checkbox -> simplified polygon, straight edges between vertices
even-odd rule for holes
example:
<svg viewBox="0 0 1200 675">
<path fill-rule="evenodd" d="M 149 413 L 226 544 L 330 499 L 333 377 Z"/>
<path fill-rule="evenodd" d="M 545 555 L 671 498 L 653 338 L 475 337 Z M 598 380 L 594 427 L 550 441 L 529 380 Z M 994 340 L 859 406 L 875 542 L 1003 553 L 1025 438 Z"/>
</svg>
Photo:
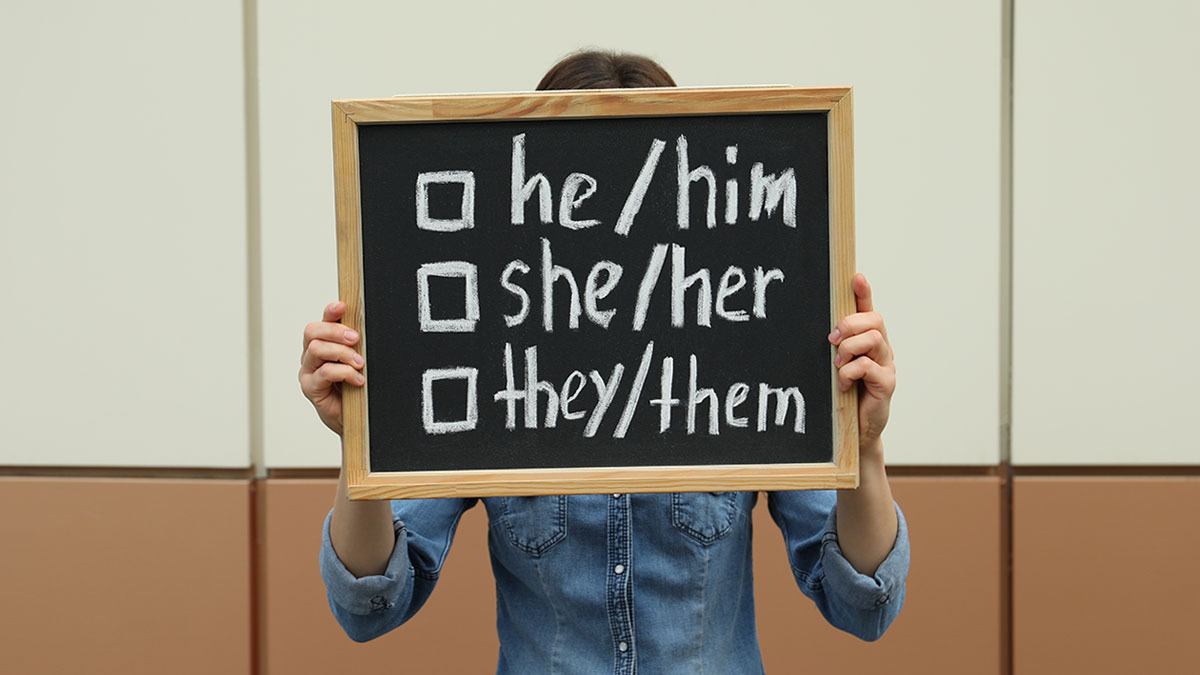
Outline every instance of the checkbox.
<svg viewBox="0 0 1200 675">
<path fill-rule="evenodd" d="M 417 178 L 416 187 L 416 219 L 418 228 L 429 231 L 450 232 L 471 229 L 474 225 L 474 207 L 475 185 L 473 171 L 437 171 L 420 173 Z M 429 187 L 440 184 L 459 184 L 463 187 L 459 218 L 435 218 L 429 214 Z"/>
<path fill-rule="evenodd" d="M 422 264 L 417 272 L 417 284 L 420 330 L 427 333 L 446 332 L 473 332 L 480 315 L 476 264 L 464 261 L 447 261 Z M 464 316 L 460 318 L 433 318 L 432 314 L 429 277 L 452 278 L 464 278 Z"/>
<path fill-rule="evenodd" d="M 478 369 L 471 367 L 451 367 L 453 368 L 429 369 L 422 374 L 422 412 L 424 429 L 429 434 L 445 434 L 472 430 L 476 427 L 478 419 L 477 388 Z M 436 419 L 433 393 L 434 383 L 447 380 L 466 380 L 466 419 L 446 421 L 440 421 Z"/>
</svg>

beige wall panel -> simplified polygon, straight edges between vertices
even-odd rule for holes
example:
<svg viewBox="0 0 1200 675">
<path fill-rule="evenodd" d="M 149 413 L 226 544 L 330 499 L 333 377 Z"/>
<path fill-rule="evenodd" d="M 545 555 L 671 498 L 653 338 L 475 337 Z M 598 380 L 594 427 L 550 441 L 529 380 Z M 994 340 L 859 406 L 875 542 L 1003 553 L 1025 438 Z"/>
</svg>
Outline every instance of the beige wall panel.
<svg viewBox="0 0 1200 675">
<path fill-rule="evenodd" d="M 318 564 L 322 521 L 332 504 L 336 480 L 272 479 L 258 482 L 259 521 L 262 527 L 259 541 L 260 673 L 264 675 L 347 672 L 482 673 L 495 671 L 499 646 L 495 626 L 495 593 L 487 549 L 487 517 L 481 506 L 472 509 L 462 517 L 452 553 L 448 558 L 433 597 L 415 617 L 398 630 L 363 645 L 350 640 L 336 622 L 329 607 Z"/>
<path fill-rule="evenodd" d="M 556 58 L 587 45 L 643 52 L 658 58 L 683 85 L 750 83 L 847 84 L 855 86 L 859 267 L 875 285 L 877 305 L 887 319 L 900 363 L 900 386 L 888 435 L 889 458 L 898 463 L 987 464 L 998 462 L 999 139 L 1001 3 L 965 3 L 952 0 L 833 3 L 748 1 L 730 13 L 728 3 L 709 1 L 681 5 L 618 0 L 590 10 L 548 1 L 473 4 L 356 2 L 329 4 L 261 0 L 258 4 L 262 178 L 264 339 L 265 455 L 268 466 L 334 466 L 339 459 L 336 438 L 322 428 L 295 383 L 301 331 L 337 295 L 329 99 L 409 93 L 531 89 Z"/>
<path fill-rule="evenodd" d="M 1014 484 L 1013 604 L 1014 628 L 1014 674 L 1019 675 L 1058 675 L 1062 673 L 1087 673 L 1091 675 L 1124 675 L 1131 673 L 1182 675 L 1195 673 L 1200 655 L 1196 642 L 1196 609 L 1200 602 L 1200 578 L 1193 572 L 1200 550 L 1200 478 L 1028 478 L 1017 478 Z"/>
<path fill-rule="evenodd" d="M 4 541 L 0 564 L 0 669 L 7 673 L 85 673 L 102 675 L 251 673 L 251 622 L 249 481 L 224 480 L 20 478 L 0 477 L 0 541 Z"/>
<path fill-rule="evenodd" d="M 1200 178 L 1200 38 L 1200 2 L 1169 0 L 1082 6 L 1068 0 L 1017 3 L 1015 24 L 1014 205 L 1014 358 L 1013 461 L 1022 464 L 1171 464 L 1200 462 L 1200 451 L 1193 438 L 1178 439 L 1178 421 L 1193 417 L 1200 366 L 1185 350 L 1200 341 L 1200 324 L 1193 297 L 1200 281 L 1194 254 L 1200 246 L 1200 224 L 1194 197 Z"/>
<path fill-rule="evenodd" d="M 7 355 L 0 401 L 0 464 L 138 465 L 248 467 L 247 325 L 245 159 L 241 2 L 233 1 L 179 3 L 121 0 L 117 2 L 6 3 L 0 29 L 5 104 L 0 113 L 0 273 L 6 330 L 0 332 L 0 351 Z"/>
<path fill-rule="evenodd" d="M 869 644 L 829 626 L 797 586 L 785 557 L 781 535 L 762 502 L 755 512 L 755 577 L 759 635 L 766 673 L 802 672 L 795 664 L 804 664 L 803 672 L 852 673 L 893 673 L 897 675 L 1001 675 L 1001 483 L 997 477 L 970 478 L 892 478 L 895 495 L 908 520 L 913 556 L 905 604 L 895 623 L 879 641 Z"/>
</svg>

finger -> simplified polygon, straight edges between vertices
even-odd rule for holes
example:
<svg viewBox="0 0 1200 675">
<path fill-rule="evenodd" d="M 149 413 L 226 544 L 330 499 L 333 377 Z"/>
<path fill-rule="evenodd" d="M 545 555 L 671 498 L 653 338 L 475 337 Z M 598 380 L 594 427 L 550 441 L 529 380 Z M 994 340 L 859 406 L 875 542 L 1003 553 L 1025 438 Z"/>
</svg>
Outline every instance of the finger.
<svg viewBox="0 0 1200 675">
<path fill-rule="evenodd" d="M 340 362 L 358 369 L 363 366 L 364 360 L 354 349 L 346 345 L 318 339 L 313 339 L 302 355 L 301 362 L 303 370 L 314 371 L 326 362 Z"/>
<path fill-rule="evenodd" d="M 852 285 L 856 300 L 856 311 L 861 313 L 873 311 L 873 304 L 871 288 L 865 276 L 861 273 L 856 273 L 852 280 Z"/>
<path fill-rule="evenodd" d="M 871 311 L 852 314 L 847 316 L 838 321 L 828 338 L 831 344 L 839 345 L 841 341 L 853 336 L 865 333 L 871 330 L 879 331 L 883 338 L 887 341 L 887 332 L 881 315 L 876 312 Z"/>
<path fill-rule="evenodd" d="M 860 356 L 866 356 L 880 365 L 886 365 L 892 363 L 892 354 L 890 346 L 880 331 L 872 329 L 863 333 L 846 338 L 840 342 L 834 360 L 834 365 L 839 367 Z"/>
<path fill-rule="evenodd" d="M 346 304 L 340 301 L 336 301 L 326 306 L 323 315 L 323 321 L 328 322 L 340 322 L 346 311 Z"/>
<path fill-rule="evenodd" d="M 356 344 L 359 339 L 359 334 L 354 330 L 343 324 L 332 322 L 314 322 L 308 324 L 304 330 L 304 349 L 307 349 L 310 342 L 315 339 L 350 345 Z"/>
<path fill-rule="evenodd" d="M 869 393 L 879 398 L 886 398 L 891 396 L 895 388 L 895 376 L 894 367 L 881 365 L 866 356 L 861 356 L 838 369 L 838 381 L 840 391 L 846 391 L 857 381 L 862 381 L 865 387 Z"/>
<path fill-rule="evenodd" d="M 365 376 L 354 368 L 341 363 L 327 362 L 307 376 L 301 375 L 302 388 L 306 395 L 314 394 L 318 395 L 328 391 L 336 383 L 344 383 L 357 386 L 365 385 Z"/>
</svg>

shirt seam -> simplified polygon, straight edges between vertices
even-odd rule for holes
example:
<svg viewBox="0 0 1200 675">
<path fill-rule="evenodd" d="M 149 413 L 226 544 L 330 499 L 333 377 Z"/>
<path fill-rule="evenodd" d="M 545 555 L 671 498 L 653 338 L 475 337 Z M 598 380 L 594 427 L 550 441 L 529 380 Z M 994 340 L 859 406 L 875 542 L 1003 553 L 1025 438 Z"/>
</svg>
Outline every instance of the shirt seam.
<svg viewBox="0 0 1200 675">
<path fill-rule="evenodd" d="M 704 672 L 703 658 L 705 642 L 705 637 L 707 598 L 707 579 L 711 560 L 710 551 L 707 547 L 704 550 L 704 563 L 703 572 L 701 578 L 701 606 L 700 631 L 698 645 L 698 660 L 699 674 Z"/>
<path fill-rule="evenodd" d="M 440 573 L 427 571 L 415 567 L 410 565 L 410 569 L 413 575 L 421 578 L 425 580 L 434 581 L 438 580 L 440 576 Z"/>
<path fill-rule="evenodd" d="M 823 588 L 823 575 L 819 574 L 811 575 L 807 572 L 799 568 L 794 565 L 790 565 L 793 573 L 797 580 L 802 583 L 808 588 L 812 590 L 819 590 Z"/>
<path fill-rule="evenodd" d="M 561 629 L 561 619 L 557 602 L 551 601 L 550 604 L 554 615 L 555 625 L 555 630 L 551 654 L 550 675 L 554 675 L 558 670 Z M 543 571 L 542 559 L 536 556 L 531 558 L 535 567 L 544 596 L 548 598 L 552 597 L 549 591 Z"/>
<path fill-rule="evenodd" d="M 633 572 L 627 568 L 626 572 L 631 576 L 627 579 L 628 597 L 629 640 L 631 653 L 630 673 L 637 675 L 637 637 L 635 607 L 635 598 L 636 586 L 632 577 Z M 631 568 L 633 564 L 633 534 L 634 520 L 632 512 L 632 500 L 630 500 L 626 514 L 626 553 L 625 558 Z"/>
<path fill-rule="evenodd" d="M 449 550 L 452 544 L 453 534 L 456 530 L 465 510 L 460 508 L 449 526 L 446 530 L 442 543 L 442 548 L 439 555 L 437 564 L 435 568 L 428 573 L 434 576 L 423 576 L 422 578 L 433 580 L 437 579 L 448 555 Z"/>
</svg>

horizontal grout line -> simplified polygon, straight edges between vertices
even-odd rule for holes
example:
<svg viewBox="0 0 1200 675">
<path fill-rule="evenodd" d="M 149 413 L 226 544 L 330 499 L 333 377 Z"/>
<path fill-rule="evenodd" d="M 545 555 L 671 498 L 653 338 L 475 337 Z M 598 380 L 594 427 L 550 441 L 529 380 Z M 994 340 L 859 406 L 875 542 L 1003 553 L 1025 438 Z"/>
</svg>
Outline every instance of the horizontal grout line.
<svg viewBox="0 0 1200 675">
<path fill-rule="evenodd" d="M 0 477 L 11 476 L 21 477 L 187 479 L 255 479 L 253 468 L 181 467 L 99 467 L 77 466 L 0 466 Z M 1016 477 L 1119 477 L 1200 476 L 1200 465 L 1050 465 L 1046 466 L 1012 466 L 1012 475 Z M 988 476 L 1001 477 L 1005 475 L 1004 465 L 897 465 L 886 468 L 891 477 L 969 477 Z M 268 470 L 267 478 L 275 480 L 306 479 L 336 479 L 339 472 L 338 468 L 317 467 L 313 468 L 277 468 Z"/>
<path fill-rule="evenodd" d="M 254 470 L 250 468 L 182 467 L 126 467 L 64 466 L 0 466 L 0 477 L 14 476 L 19 477 L 103 478 L 141 478 L 152 479 L 156 478 L 179 479 L 254 479 Z"/>
<path fill-rule="evenodd" d="M 1018 476 L 1153 476 L 1200 475 L 1200 465 L 1158 466 L 1123 465 L 1106 466 L 1088 465 L 1063 465 L 1059 466 L 1012 466 L 1012 474 Z M 888 475 L 894 477 L 966 477 L 985 476 L 1004 477 L 1006 473 L 1005 465 L 898 465 L 887 467 Z M 337 478 L 338 468 L 280 468 L 269 470 L 268 477 L 272 479 L 314 479 Z"/>
<path fill-rule="evenodd" d="M 1018 477 L 1053 476 L 1110 476 L 1114 477 L 1131 476 L 1200 476 L 1200 465 L 1093 465 L 1083 466 L 1061 465 L 1048 465 L 1046 466 L 1013 466 L 1013 475 Z"/>
<path fill-rule="evenodd" d="M 1003 465 L 890 465 L 885 469 L 890 477 L 928 477 L 951 476 L 1001 476 L 1004 472 Z"/>
<path fill-rule="evenodd" d="M 322 479 L 329 478 L 336 479 L 339 474 L 339 469 L 335 468 L 325 468 L 285 468 L 269 469 L 266 476 L 270 479 Z"/>
<path fill-rule="evenodd" d="M 958 476 L 1000 475 L 1002 467 L 989 465 L 981 466 L 917 466 L 889 466 L 887 470 L 890 476 L 910 476 L 914 475 L 923 476 L 937 475 Z M 335 468 L 280 468 L 268 470 L 269 479 L 314 479 L 337 478 L 339 470 Z"/>
</svg>

